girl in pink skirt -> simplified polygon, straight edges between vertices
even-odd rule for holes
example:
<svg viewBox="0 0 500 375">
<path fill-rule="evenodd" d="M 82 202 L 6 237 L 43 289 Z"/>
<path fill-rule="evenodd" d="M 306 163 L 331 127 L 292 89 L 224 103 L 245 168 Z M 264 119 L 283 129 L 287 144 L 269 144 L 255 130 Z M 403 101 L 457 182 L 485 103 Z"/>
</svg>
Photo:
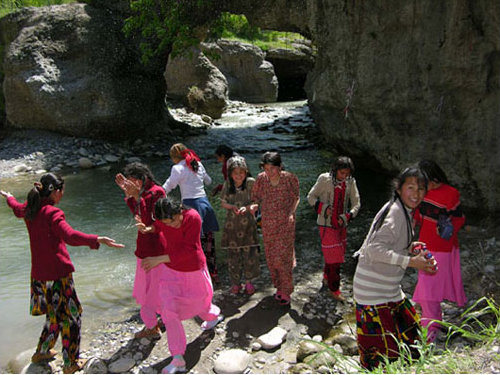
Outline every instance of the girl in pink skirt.
<svg viewBox="0 0 500 375">
<path fill-rule="evenodd" d="M 143 268 L 147 273 L 157 268 L 161 274 L 159 280 L 159 301 L 161 305 L 161 314 L 166 330 L 169 349 L 173 358 L 170 364 L 163 369 L 161 373 L 174 373 L 186 371 L 186 364 L 183 356 L 186 349 L 186 337 L 182 321 L 197 316 L 204 320 L 201 326 L 203 330 L 213 329 L 223 318 L 218 307 L 212 304 L 213 289 L 200 239 L 200 235 L 202 222 L 197 210 L 184 208 L 180 203 L 165 198 L 157 201 L 154 212 L 156 219 L 152 226 L 147 226 L 136 216 L 138 229 L 145 234 L 162 232 L 167 240 L 167 249 L 165 255 L 145 258 L 142 263 Z"/>
<path fill-rule="evenodd" d="M 467 302 L 462 281 L 458 240 L 457 234 L 459 230 L 465 223 L 465 218 L 460 207 L 460 194 L 456 189 L 450 186 L 443 170 L 434 161 L 424 160 L 419 163 L 419 167 L 428 179 L 427 192 L 419 208 L 421 225 L 419 236 L 419 241 L 424 242 L 429 250 L 434 256 L 439 266 L 437 273 L 433 274 L 419 271 L 418 280 L 413 297 L 414 301 L 420 304 L 422 311 L 422 325 L 428 327 L 428 338 L 430 342 L 434 341 L 440 325 L 432 320 L 442 321 L 441 301 L 446 300 L 453 301 L 459 306 L 463 306 Z"/>
<path fill-rule="evenodd" d="M 137 258 L 137 262 L 133 292 L 133 296 L 141 307 L 140 314 L 145 326 L 142 330 L 135 334 L 135 338 L 149 337 L 154 338 L 159 338 L 161 333 L 156 315 L 160 313 L 160 307 L 158 303 L 158 270 L 147 273 L 142 269 L 141 264 L 144 258 L 164 254 L 166 249 L 165 239 L 162 233 L 156 233 L 152 235 L 146 235 L 139 232 L 137 237 L 135 254 Z M 154 205 L 158 199 L 165 197 L 165 190 L 158 184 L 148 166 L 141 163 L 134 162 L 127 165 L 122 173 L 116 174 L 115 181 L 125 194 L 125 202 L 134 216 L 138 215 L 146 225 L 152 225 Z"/>
</svg>

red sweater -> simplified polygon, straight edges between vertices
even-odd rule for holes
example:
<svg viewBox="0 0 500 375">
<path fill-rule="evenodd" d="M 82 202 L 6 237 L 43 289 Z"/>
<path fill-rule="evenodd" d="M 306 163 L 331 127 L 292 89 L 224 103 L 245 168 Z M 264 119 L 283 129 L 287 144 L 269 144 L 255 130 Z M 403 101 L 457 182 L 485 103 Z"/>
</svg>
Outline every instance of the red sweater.
<svg viewBox="0 0 500 375">
<path fill-rule="evenodd" d="M 203 269 L 206 265 L 206 259 L 201 244 L 200 238 L 202 221 L 197 211 L 193 209 L 183 210 L 183 219 L 180 228 L 174 228 L 164 224 L 158 220 L 154 222 L 155 230 L 163 232 L 167 241 L 167 248 L 166 252 L 170 258 L 170 263 L 165 263 L 168 267 L 177 271 L 186 272 L 191 272 Z"/>
<path fill-rule="evenodd" d="M 451 252 L 453 246 L 458 246 L 458 239 L 457 234 L 459 230 L 465 223 L 465 216 L 462 214 L 460 206 L 460 194 L 455 188 L 443 183 L 437 188 L 428 191 L 419 207 L 419 214 L 416 215 L 416 219 L 421 222 L 421 227 L 419 235 L 419 240 L 426 243 L 428 249 L 432 252 Z M 448 240 L 441 238 L 438 233 L 437 224 L 439 214 L 445 214 L 451 217 L 451 221 L 454 228 L 452 237 Z"/>
<path fill-rule="evenodd" d="M 134 197 L 124 198 L 131 212 L 135 215 L 140 214 L 142 222 L 148 226 L 152 225 L 153 221 L 153 217 L 154 207 L 157 200 L 165 197 L 165 192 L 161 186 L 159 186 L 148 180 L 145 187 L 145 189 L 140 198 L 138 205 Z M 165 254 L 166 246 L 166 242 L 164 236 L 161 232 L 150 234 L 143 234 L 138 232 L 136 243 L 136 250 L 134 254 L 139 258 L 143 258 Z"/>
<path fill-rule="evenodd" d="M 84 233 L 74 230 L 65 220 L 64 212 L 58 208 L 54 207 L 51 202 L 46 199 L 42 201 L 42 207 L 33 220 L 25 220 L 30 239 L 31 257 L 31 277 L 41 281 L 56 280 L 67 276 L 75 270 L 66 247 L 66 243 L 72 246 L 88 246 L 93 249 L 99 249 L 99 244 L 97 241 L 98 236 Z M 27 202 L 23 204 L 19 203 L 14 197 L 8 197 L 7 204 L 13 209 L 14 215 L 20 218 L 25 218 Z"/>
</svg>

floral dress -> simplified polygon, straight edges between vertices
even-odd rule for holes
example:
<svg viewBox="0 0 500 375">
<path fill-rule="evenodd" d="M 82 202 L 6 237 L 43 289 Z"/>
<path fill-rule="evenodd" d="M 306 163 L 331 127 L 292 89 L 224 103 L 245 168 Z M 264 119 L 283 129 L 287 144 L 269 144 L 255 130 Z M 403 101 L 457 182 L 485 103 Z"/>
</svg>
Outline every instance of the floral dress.
<svg viewBox="0 0 500 375">
<path fill-rule="evenodd" d="M 278 185 L 273 186 L 270 180 L 264 172 L 259 173 L 252 191 L 252 200 L 260 205 L 262 220 L 262 230 L 266 259 L 271 276 L 272 281 L 278 292 L 290 296 L 293 291 L 293 282 L 292 271 L 295 264 L 295 254 L 294 250 L 295 234 L 295 207 L 299 197 L 299 183 L 298 179 L 294 174 L 281 170 Z M 289 217 L 294 214 L 294 220 L 290 222 Z"/>
</svg>

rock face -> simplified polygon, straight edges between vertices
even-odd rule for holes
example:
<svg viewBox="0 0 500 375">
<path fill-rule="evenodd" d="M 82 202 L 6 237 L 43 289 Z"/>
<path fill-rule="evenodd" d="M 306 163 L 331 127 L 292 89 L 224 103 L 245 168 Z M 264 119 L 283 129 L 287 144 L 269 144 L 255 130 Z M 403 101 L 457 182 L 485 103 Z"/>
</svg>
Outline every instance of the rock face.
<svg viewBox="0 0 500 375">
<path fill-rule="evenodd" d="M 77 136 L 118 137 L 133 133 L 144 124 L 154 123 L 159 118 L 158 89 L 161 85 L 147 78 L 147 74 L 138 69 L 138 59 L 129 43 L 123 38 L 121 19 L 106 9 L 97 9 L 87 5 L 75 4 L 35 8 L 26 8 L 8 15 L 0 20 L 1 43 L 6 45 L 3 62 L 5 107 L 8 125 L 18 128 L 37 128 L 56 131 Z"/>
<path fill-rule="evenodd" d="M 215 43 L 203 43 L 202 48 L 207 56 L 215 56 L 210 60 L 221 72 L 225 77 L 228 83 L 229 93 L 229 99 L 254 103 L 276 102 L 278 92 L 278 81 L 272 64 L 264 59 L 265 55 L 261 49 L 253 45 L 236 41 L 224 40 L 219 40 Z"/>
<path fill-rule="evenodd" d="M 315 66 L 307 81 L 306 88 L 312 113 L 320 130 L 329 142 L 339 150 L 378 169 L 393 172 L 408 164 L 423 158 L 431 158 L 437 161 L 447 173 L 452 183 L 459 188 L 467 205 L 500 211 L 500 3 L 483 0 L 460 0 L 444 3 L 427 0 L 416 3 L 403 2 L 389 5 L 380 1 L 348 3 L 312 0 L 264 0 L 250 3 L 240 0 L 234 0 L 229 7 L 233 13 L 244 13 L 252 24 L 264 28 L 280 30 L 298 31 L 314 40 L 318 50 Z"/>
<path fill-rule="evenodd" d="M 167 96 L 185 101 L 188 94 L 195 87 L 199 94 L 197 95 L 192 91 L 192 96 L 200 96 L 198 101 L 190 103 L 197 114 L 206 114 L 213 118 L 220 118 L 225 107 L 228 96 L 228 85 L 225 77 L 211 62 L 200 49 L 194 48 L 183 56 L 169 57 L 166 67 L 164 75 L 167 86 Z"/>
</svg>

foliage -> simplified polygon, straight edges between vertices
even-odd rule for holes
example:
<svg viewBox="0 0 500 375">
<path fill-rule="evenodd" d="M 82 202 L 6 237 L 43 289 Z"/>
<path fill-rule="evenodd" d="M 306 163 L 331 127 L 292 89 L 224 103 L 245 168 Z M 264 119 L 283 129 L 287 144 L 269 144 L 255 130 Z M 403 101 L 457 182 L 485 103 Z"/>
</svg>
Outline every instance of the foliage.
<svg viewBox="0 0 500 375">
<path fill-rule="evenodd" d="M 218 17 L 220 12 L 217 0 L 132 0 L 130 4 L 133 15 L 125 20 L 124 31 L 126 35 L 130 37 L 135 36 L 139 37 L 143 63 L 147 64 L 153 57 L 167 54 L 171 51 L 173 56 L 188 50 L 190 46 L 197 45 L 204 36 L 205 32 Z"/>
<path fill-rule="evenodd" d="M 37 7 L 53 5 L 58 5 L 62 4 L 75 2 L 75 0 L 2 0 L 0 3 L 0 17 L 24 7 L 31 7 L 29 6 Z"/>
</svg>

